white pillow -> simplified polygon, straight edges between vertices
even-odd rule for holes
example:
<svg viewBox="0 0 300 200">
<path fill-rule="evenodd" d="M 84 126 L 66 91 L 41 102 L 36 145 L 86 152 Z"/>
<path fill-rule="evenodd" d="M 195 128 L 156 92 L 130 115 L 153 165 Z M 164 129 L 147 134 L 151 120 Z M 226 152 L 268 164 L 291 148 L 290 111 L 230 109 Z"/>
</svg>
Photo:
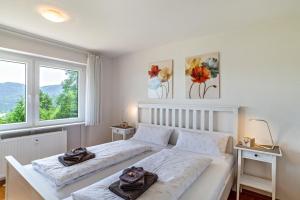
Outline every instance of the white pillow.
<svg viewBox="0 0 300 200">
<path fill-rule="evenodd" d="M 227 147 L 228 142 L 230 137 L 232 137 L 228 134 L 222 133 L 207 133 L 205 134 L 209 134 L 215 141 L 216 142 L 221 153 L 226 153 Z"/>
<path fill-rule="evenodd" d="M 137 131 L 133 137 L 133 139 L 141 141 L 155 144 L 165 146 L 167 146 L 171 135 L 173 131 L 173 129 L 164 127 L 159 127 L 143 125 L 139 125 Z"/>
<path fill-rule="evenodd" d="M 224 134 L 203 133 L 188 131 L 181 130 L 179 133 L 179 136 L 176 144 L 175 149 L 180 149 L 197 153 L 212 155 L 217 155 L 215 156 L 221 155 L 221 154 L 226 152 L 226 148 L 229 136 L 230 135 Z"/>
</svg>

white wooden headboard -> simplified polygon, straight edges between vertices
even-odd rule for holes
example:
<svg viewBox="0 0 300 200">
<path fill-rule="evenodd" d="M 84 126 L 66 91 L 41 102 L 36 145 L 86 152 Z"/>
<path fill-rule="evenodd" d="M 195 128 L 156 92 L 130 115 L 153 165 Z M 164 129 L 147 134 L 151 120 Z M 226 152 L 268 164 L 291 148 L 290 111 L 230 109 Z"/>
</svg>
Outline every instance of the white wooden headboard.
<svg viewBox="0 0 300 200">
<path fill-rule="evenodd" d="M 238 135 L 238 106 L 207 105 L 195 104 L 158 104 L 138 103 L 138 124 L 150 124 L 158 126 L 174 127 L 176 129 L 187 129 L 201 132 L 214 133 L 224 133 L 231 134 L 234 140 L 234 144 L 236 143 Z"/>
</svg>

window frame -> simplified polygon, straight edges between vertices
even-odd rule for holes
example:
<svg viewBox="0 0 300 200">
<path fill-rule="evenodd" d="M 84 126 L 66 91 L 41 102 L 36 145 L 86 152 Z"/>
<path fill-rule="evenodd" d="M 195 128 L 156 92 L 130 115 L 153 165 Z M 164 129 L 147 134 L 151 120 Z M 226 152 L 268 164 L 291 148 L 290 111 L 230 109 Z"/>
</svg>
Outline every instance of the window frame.
<svg viewBox="0 0 300 200">
<path fill-rule="evenodd" d="M 66 63 L 58 61 L 51 61 L 43 59 L 44 60 L 41 59 L 35 62 L 35 97 L 34 110 L 36 111 L 34 117 L 35 125 L 37 126 L 41 126 L 56 125 L 70 123 L 83 122 L 85 113 L 84 114 L 85 104 L 85 71 L 82 66 L 81 66 L 74 64 Z M 78 73 L 78 117 L 76 118 L 57 119 L 53 120 L 47 120 L 41 121 L 40 118 L 39 110 L 40 104 L 39 105 L 40 75 L 40 67 L 44 67 L 42 66 L 55 69 L 70 70 L 77 71 Z"/>
<path fill-rule="evenodd" d="M 25 122 L 6 124 L 0 124 L 0 133 L 3 131 L 17 130 L 19 129 L 34 128 L 55 125 L 59 125 L 75 123 L 83 123 L 85 119 L 85 83 L 86 67 L 83 65 L 76 64 L 69 62 L 60 61 L 32 56 L 23 55 L 18 53 L 13 53 L 4 51 L 0 51 L 0 60 L 22 63 L 26 63 L 26 69 L 25 88 L 25 92 L 26 118 Z M 40 121 L 39 116 L 39 76 L 40 78 L 39 70 L 41 65 L 50 67 L 55 68 L 67 70 L 73 70 L 78 71 L 78 118 L 59 119 L 55 120 L 50 120 Z"/>
<path fill-rule="evenodd" d="M 32 97 L 33 81 L 32 83 L 33 77 L 32 79 L 33 64 L 32 60 L 25 56 L 4 52 L 0 52 L 0 60 L 11 62 L 22 63 L 26 64 L 25 65 L 25 108 L 26 106 L 25 115 L 25 122 L 14 123 L 6 124 L 1 124 L 0 127 L 0 131 L 14 129 L 19 129 L 28 127 L 32 126 L 32 117 L 33 119 L 32 110 Z"/>
</svg>

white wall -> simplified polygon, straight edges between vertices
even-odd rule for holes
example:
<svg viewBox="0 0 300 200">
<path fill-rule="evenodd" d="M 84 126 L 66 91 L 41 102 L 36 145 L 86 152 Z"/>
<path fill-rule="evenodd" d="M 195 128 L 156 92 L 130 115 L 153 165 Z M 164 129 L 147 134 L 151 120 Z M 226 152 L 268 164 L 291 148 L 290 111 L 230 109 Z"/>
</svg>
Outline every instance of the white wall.
<svg viewBox="0 0 300 200">
<path fill-rule="evenodd" d="M 194 38 L 176 42 L 130 54 L 117 58 L 114 62 L 113 76 L 114 82 L 113 96 L 114 102 L 113 111 L 113 119 L 115 123 L 119 122 L 123 111 L 140 101 L 155 102 L 147 98 L 147 66 L 154 61 L 169 59 L 174 59 L 174 100 L 169 101 L 182 103 L 201 102 L 209 104 L 241 105 L 240 117 L 240 136 L 249 135 L 255 131 L 259 131 L 259 141 L 264 140 L 261 136 L 267 133 L 265 127 L 255 128 L 247 120 L 251 117 L 257 117 L 265 119 L 270 122 L 275 139 L 283 149 L 283 156 L 279 161 L 277 189 L 279 198 L 285 200 L 299 200 L 300 192 L 299 188 L 300 182 L 300 118 L 299 114 L 300 108 L 300 68 L 299 63 L 300 41 L 299 37 L 300 33 L 299 23 L 291 20 L 277 21 L 273 23 L 253 26 L 243 30 L 239 30 L 213 36 Z M 220 51 L 221 87 L 221 98 L 216 100 L 185 100 L 185 76 L 184 71 L 185 57 L 216 51 Z M 248 172 L 265 176 L 269 174 L 269 170 L 265 166 L 253 167 L 254 163 L 247 163 Z M 132 114 L 126 119 L 133 123 L 136 119 L 136 115 Z"/>
<path fill-rule="evenodd" d="M 41 55 L 60 59 L 77 62 L 82 63 L 86 63 L 87 57 L 86 53 L 85 53 L 81 50 L 77 50 L 52 43 L 41 40 L 36 39 L 12 32 L 7 31 L 0 28 L 0 47 L 18 51 Z"/>
</svg>

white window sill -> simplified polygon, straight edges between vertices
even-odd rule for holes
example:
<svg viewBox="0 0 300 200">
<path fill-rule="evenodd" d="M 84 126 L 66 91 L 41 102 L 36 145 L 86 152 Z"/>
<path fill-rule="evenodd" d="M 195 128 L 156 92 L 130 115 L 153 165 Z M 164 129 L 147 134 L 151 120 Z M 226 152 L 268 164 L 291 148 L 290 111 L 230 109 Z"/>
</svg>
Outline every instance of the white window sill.
<svg viewBox="0 0 300 200">
<path fill-rule="evenodd" d="M 24 128 L 20 129 L 16 129 L 4 131 L 0 131 L 0 135 L 13 133 L 17 133 L 29 131 L 35 131 L 48 129 L 57 128 L 69 127 L 70 126 L 83 125 L 86 123 L 84 122 L 77 122 L 73 123 L 70 123 L 55 125 L 42 126 L 36 127 Z"/>
</svg>

